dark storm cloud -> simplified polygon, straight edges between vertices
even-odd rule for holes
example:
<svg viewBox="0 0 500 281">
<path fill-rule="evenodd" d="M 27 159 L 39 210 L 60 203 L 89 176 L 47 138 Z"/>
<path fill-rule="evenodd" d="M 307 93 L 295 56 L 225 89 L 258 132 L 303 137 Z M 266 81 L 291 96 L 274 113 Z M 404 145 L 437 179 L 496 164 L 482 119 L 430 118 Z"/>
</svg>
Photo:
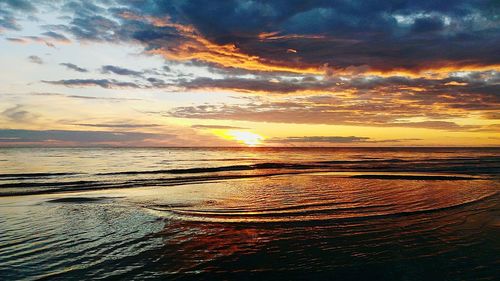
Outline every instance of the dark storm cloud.
<svg viewBox="0 0 500 281">
<path fill-rule="evenodd" d="M 498 48 L 500 42 L 499 23 L 500 3 L 494 0 L 422 1 L 339 1 L 335 0 L 297 1 L 199 1 L 195 0 L 149 1 L 126 1 L 117 0 L 100 2 L 67 2 L 60 7 L 62 11 L 70 15 L 70 21 L 56 28 L 60 31 L 68 32 L 80 40 L 111 41 L 134 41 L 143 44 L 148 51 L 157 50 L 169 57 L 184 60 L 196 59 L 225 67 L 246 68 L 248 64 L 224 64 L 222 60 L 236 58 L 218 50 L 222 46 L 235 46 L 234 52 L 254 57 L 262 69 L 266 65 L 288 66 L 297 68 L 326 66 L 335 69 L 374 69 L 382 71 L 400 69 L 413 71 L 421 69 L 443 66 L 476 66 L 500 64 Z M 14 9 L 28 5 L 9 3 L 9 9 Z"/>
<path fill-rule="evenodd" d="M 500 58 L 496 52 L 499 41 L 498 24 L 499 5 L 497 1 L 454 1 L 445 3 L 438 1 L 354 1 L 275 1 L 270 2 L 252 1 L 220 1 L 200 6 L 200 1 L 174 1 L 168 5 L 154 4 L 159 8 L 154 15 L 159 16 L 168 12 L 186 19 L 186 24 L 191 24 L 205 37 L 218 44 L 235 44 L 245 53 L 271 60 L 286 61 L 294 60 L 309 65 L 322 65 L 326 63 L 330 66 L 338 68 L 366 65 L 376 69 L 386 69 L 403 68 L 413 69 L 448 62 L 460 64 L 464 62 L 482 64 L 500 63 Z M 258 35 L 267 32 L 279 32 L 275 40 L 266 40 Z M 292 56 L 283 50 L 297 50 Z M 320 35 L 324 36 L 315 38 L 309 35 Z M 475 49 L 480 49 L 484 51 L 479 53 Z"/>
<path fill-rule="evenodd" d="M 59 130 L 20 130 L 0 129 L 0 143 L 36 143 L 59 142 L 66 142 L 86 144 L 92 143 L 127 142 L 138 142 L 150 139 L 166 139 L 176 137 L 172 135 L 162 134 L 160 135 L 156 134 L 133 132 L 115 132 L 93 131 L 81 131 Z"/>
<path fill-rule="evenodd" d="M 443 21 L 440 17 L 434 16 L 436 17 L 427 17 L 415 19 L 415 20 L 412 26 L 412 32 L 418 33 L 435 32 L 440 31 L 444 29 L 445 25 Z"/>
<path fill-rule="evenodd" d="M 60 63 L 60 65 L 64 66 L 68 69 L 74 70 L 75 71 L 84 73 L 88 72 L 88 70 L 84 68 L 83 68 L 71 63 Z"/>
</svg>

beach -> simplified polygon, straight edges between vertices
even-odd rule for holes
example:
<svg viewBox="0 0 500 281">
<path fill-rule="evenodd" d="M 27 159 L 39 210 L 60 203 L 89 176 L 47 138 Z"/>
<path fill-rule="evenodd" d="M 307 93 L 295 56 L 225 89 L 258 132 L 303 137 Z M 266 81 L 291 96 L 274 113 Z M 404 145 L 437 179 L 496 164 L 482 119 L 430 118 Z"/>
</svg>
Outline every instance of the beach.
<svg viewBox="0 0 500 281">
<path fill-rule="evenodd" d="M 119 279 L 142 280 L 148 279 L 201 280 L 227 279 L 312 280 L 495 280 L 499 275 L 497 254 L 499 250 L 500 205 L 497 149 L 224 149 L 224 158 L 218 149 L 104 149 L 76 148 L 72 149 L 1 149 L 2 171 L 0 198 L 0 274 L 4 280 L 69 279 Z M 30 161 L 22 162 L 23 156 L 45 160 L 42 168 Z M 105 160 L 109 162 L 101 167 L 94 164 Z"/>
</svg>

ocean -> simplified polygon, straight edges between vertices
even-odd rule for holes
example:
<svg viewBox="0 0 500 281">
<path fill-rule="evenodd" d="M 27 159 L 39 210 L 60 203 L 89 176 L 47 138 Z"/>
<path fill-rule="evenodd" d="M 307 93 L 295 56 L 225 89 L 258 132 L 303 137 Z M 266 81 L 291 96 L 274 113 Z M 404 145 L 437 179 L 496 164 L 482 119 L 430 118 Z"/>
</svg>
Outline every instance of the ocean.
<svg viewBox="0 0 500 281">
<path fill-rule="evenodd" d="M 177 280 L 393 280 L 498 280 L 500 276 L 500 196 L 499 192 L 500 148 L 0 148 L 0 280 L 78 279 Z"/>
</svg>

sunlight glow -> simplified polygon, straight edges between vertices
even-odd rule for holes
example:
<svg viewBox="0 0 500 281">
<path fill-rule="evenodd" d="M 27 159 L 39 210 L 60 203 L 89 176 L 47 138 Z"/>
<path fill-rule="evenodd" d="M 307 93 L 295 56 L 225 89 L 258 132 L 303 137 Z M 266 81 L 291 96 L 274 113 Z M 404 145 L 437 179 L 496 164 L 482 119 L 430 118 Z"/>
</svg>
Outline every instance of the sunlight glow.
<svg viewBox="0 0 500 281">
<path fill-rule="evenodd" d="M 244 131 L 231 130 L 227 132 L 227 135 L 231 137 L 231 139 L 235 140 L 244 144 L 248 146 L 255 146 L 261 144 L 264 139 L 265 138 L 257 134 L 251 132 L 245 131 Z"/>
</svg>

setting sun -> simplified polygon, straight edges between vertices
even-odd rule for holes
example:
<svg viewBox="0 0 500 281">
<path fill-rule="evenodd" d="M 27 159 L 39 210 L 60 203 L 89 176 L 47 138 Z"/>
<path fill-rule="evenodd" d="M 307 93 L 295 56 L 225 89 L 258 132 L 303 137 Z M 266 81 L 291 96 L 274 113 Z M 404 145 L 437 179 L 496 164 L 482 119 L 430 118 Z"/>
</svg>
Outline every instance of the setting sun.
<svg viewBox="0 0 500 281">
<path fill-rule="evenodd" d="M 255 146 L 261 144 L 262 140 L 264 140 L 265 139 L 261 136 L 257 134 L 251 132 L 245 131 L 238 131 L 232 130 L 227 132 L 227 135 L 232 139 L 242 143 L 248 146 Z"/>
</svg>

